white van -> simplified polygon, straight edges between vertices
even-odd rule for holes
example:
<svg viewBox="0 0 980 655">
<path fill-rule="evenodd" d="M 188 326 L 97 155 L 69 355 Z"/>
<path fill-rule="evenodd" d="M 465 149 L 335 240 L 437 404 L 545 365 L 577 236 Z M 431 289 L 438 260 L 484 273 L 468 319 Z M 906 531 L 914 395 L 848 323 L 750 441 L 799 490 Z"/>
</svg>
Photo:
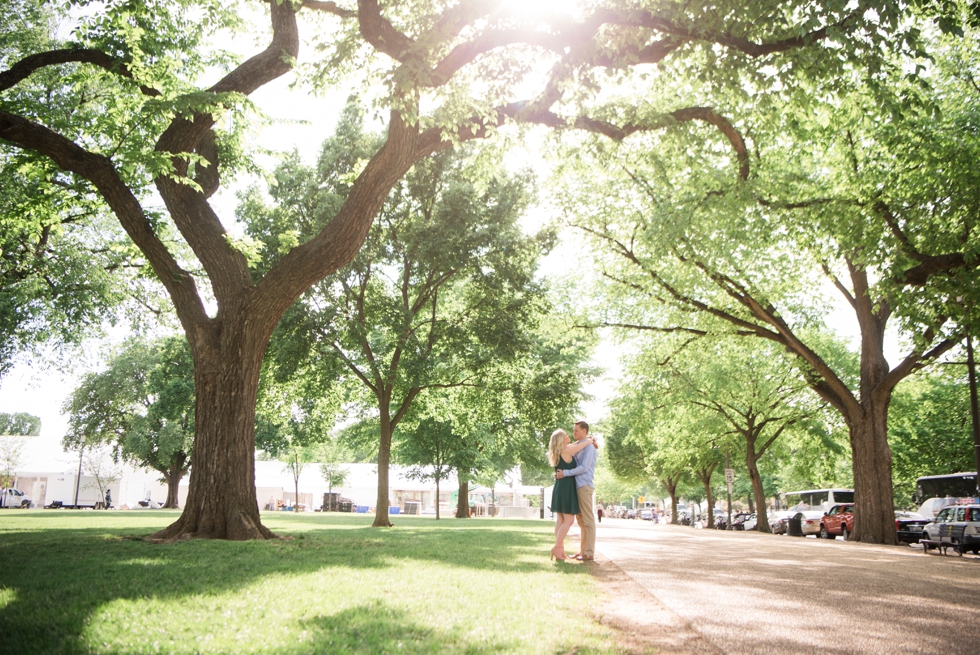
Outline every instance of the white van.
<svg viewBox="0 0 980 655">
<path fill-rule="evenodd" d="M 31 505 L 31 500 L 22 492 L 16 489 L 10 488 L 0 490 L 0 507 L 5 508 L 29 508 Z"/>
</svg>

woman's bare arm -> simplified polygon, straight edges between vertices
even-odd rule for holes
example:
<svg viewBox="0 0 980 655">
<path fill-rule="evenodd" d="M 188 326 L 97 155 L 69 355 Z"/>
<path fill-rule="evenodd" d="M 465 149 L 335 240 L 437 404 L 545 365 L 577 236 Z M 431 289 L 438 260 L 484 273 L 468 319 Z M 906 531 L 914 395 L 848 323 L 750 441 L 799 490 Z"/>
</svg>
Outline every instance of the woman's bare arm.
<svg viewBox="0 0 980 655">
<path fill-rule="evenodd" d="M 570 444 L 563 449 L 561 453 L 562 459 L 567 462 L 571 461 L 571 457 L 575 454 L 593 443 L 592 437 L 586 437 L 585 439 L 578 441 L 573 444 Z"/>
</svg>

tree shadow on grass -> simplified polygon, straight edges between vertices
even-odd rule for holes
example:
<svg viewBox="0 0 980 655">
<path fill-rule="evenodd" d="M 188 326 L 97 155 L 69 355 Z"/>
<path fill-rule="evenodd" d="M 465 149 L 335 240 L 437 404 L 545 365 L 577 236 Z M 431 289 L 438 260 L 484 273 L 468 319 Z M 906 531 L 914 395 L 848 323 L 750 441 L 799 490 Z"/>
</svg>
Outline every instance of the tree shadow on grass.
<svg viewBox="0 0 980 655">
<path fill-rule="evenodd" d="M 485 572 L 531 574 L 553 569 L 546 556 L 552 535 L 544 531 L 520 529 L 516 524 L 497 531 L 494 525 L 417 523 L 392 530 L 357 526 L 331 519 L 280 522 L 280 533 L 290 534 L 291 540 L 238 542 L 199 540 L 159 545 L 142 540 L 129 529 L 112 526 L 52 528 L 4 532 L 0 545 L 0 642 L 5 652 L 89 652 L 83 635 L 93 616 L 104 606 L 116 600 L 169 600 L 234 592 L 270 576 L 299 576 L 332 569 L 349 576 L 351 571 L 434 564 Z M 458 637 L 415 625 L 391 608 L 381 604 L 315 618 L 307 628 L 319 651 L 326 652 L 495 652 L 504 646 L 460 643 L 443 648 Z M 380 649 L 363 648 L 354 641 L 370 626 L 383 642 Z M 563 574 L 586 573 L 584 567 L 570 567 Z M 331 640 L 349 650 L 327 648 Z M 296 532 L 281 529 L 295 524 Z M 388 647 L 401 641 L 403 648 Z M 298 646 L 296 652 L 311 652 Z"/>
<path fill-rule="evenodd" d="M 489 643 L 470 644 L 464 636 L 411 621 L 403 612 L 378 602 L 345 610 L 329 616 L 319 616 L 301 622 L 307 637 L 302 644 L 298 644 L 294 652 L 303 653 L 315 652 L 342 655 L 374 655 L 378 653 L 403 653 L 407 654 L 456 653 L 476 655 L 515 651 L 515 645 L 505 642 L 495 635 Z"/>
</svg>

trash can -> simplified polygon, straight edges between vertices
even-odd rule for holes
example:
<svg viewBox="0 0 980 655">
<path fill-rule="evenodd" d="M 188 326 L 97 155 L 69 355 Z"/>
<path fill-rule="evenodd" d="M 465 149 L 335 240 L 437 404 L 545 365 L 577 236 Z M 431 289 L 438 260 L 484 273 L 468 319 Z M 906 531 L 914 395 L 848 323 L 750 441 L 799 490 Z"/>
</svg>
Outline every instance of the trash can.
<svg viewBox="0 0 980 655">
<path fill-rule="evenodd" d="M 802 532 L 802 519 L 797 517 L 792 517 L 787 520 L 787 536 L 793 536 L 800 537 L 804 536 Z"/>
</svg>

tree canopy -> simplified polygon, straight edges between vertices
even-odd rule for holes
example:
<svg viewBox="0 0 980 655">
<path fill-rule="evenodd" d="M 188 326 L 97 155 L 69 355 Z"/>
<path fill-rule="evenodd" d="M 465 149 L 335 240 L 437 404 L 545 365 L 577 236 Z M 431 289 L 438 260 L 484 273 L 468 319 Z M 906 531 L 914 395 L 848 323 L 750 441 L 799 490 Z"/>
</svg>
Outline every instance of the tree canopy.
<svg viewBox="0 0 980 655">
<path fill-rule="evenodd" d="M 69 415 L 69 427 L 63 441 L 68 450 L 77 450 L 108 445 L 117 459 L 121 457 L 140 467 L 150 468 L 161 473 L 168 486 L 168 494 L 164 507 L 177 509 L 179 484 L 190 468 L 194 438 L 194 389 L 193 366 L 186 340 L 181 337 L 168 337 L 152 342 L 134 341 L 125 345 L 110 358 L 104 371 L 90 373 L 83 378 L 62 409 Z"/>
<path fill-rule="evenodd" d="M 510 122 L 589 131 L 614 139 L 649 130 L 661 131 L 699 121 L 729 139 L 739 170 L 746 170 L 749 152 L 723 112 L 778 96 L 792 98 L 809 114 L 815 100 L 836 91 L 848 76 L 880 69 L 882 60 L 895 50 L 915 52 L 919 28 L 907 18 L 912 10 L 940 13 L 950 31 L 961 23 L 945 3 L 760 1 L 750 3 L 606 1 L 585 3 L 574 13 L 546 15 L 504 0 L 423 0 L 383 6 L 376 0 L 325 2 L 275 0 L 253 14 L 265 33 L 265 50 L 244 59 L 216 48 L 218 34 L 243 27 L 259 32 L 246 4 L 196 0 L 68 4 L 87 10 L 73 16 L 77 28 L 58 38 L 39 1 L 17 0 L 25 20 L 14 22 L 0 56 L 0 137 L 4 158 L 23 154 L 57 168 L 60 175 L 43 178 L 43 187 L 79 188 L 115 218 L 169 296 L 192 350 L 197 394 L 195 468 L 185 513 L 158 538 L 192 535 L 243 539 L 273 536 L 261 524 L 254 496 L 255 405 L 264 349 L 280 317 L 309 287 L 352 262 L 392 188 L 413 165 L 462 141 L 486 138 Z M 284 244 L 287 252 L 265 272 L 252 267 L 251 245 L 231 234 L 209 201 L 222 182 L 251 163 L 247 143 L 250 93 L 298 67 L 313 87 L 328 88 L 340 83 L 373 89 L 372 102 L 388 125 L 382 141 L 353 169 L 348 193 L 333 213 L 305 241 Z M 664 80 L 699 81 L 697 95 L 649 94 L 656 102 L 637 101 L 635 91 L 663 88 Z M 301 27 L 312 39 L 311 54 L 300 60 Z M 716 151 L 693 131 L 692 147 Z"/>
<path fill-rule="evenodd" d="M 41 422 L 40 418 L 31 414 L 22 412 L 16 412 L 14 413 L 0 413 L 0 436 L 40 436 Z"/>
<path fill-rule="evenodd" d="M 856 539 L 894 544 L 891 456 L 887 441 L 888 402 L 899 381 L 951 351 L 971 323 L 979 259 L 974 255 L 973 168 L 947 162 L 972 160 L 972 101 L 978 89 L 970 83 L 973 42 L 932 32 L 913 51 L 889 54 L 866 74 L 836 76 L 833 102 L 816 103 L 792 93 L 765 96 L 746 103 L 751 110 L 721 134 L 682 129 L 636 136 L 619 144 L 598 143 L 578 151 L 591 165 L 570 164 L 568 203 L 574 222 L 603 252 L 610 325 L 700 338 L 723 334 L 762 339 L 790 350 L 808 385 L 839 413 L 850 430 L 857 509 Z M 834 290 L 851 309 L 862 334 L 858 375 L 835 363 L 837 346 L 821 336 L 828 288 Z M 907 339 L 904 354 L 895 365 L 884 359 L 885 329 L 896 322 Z M 689 148 L 692 136 L 704 147 Z"/>
</svg>

